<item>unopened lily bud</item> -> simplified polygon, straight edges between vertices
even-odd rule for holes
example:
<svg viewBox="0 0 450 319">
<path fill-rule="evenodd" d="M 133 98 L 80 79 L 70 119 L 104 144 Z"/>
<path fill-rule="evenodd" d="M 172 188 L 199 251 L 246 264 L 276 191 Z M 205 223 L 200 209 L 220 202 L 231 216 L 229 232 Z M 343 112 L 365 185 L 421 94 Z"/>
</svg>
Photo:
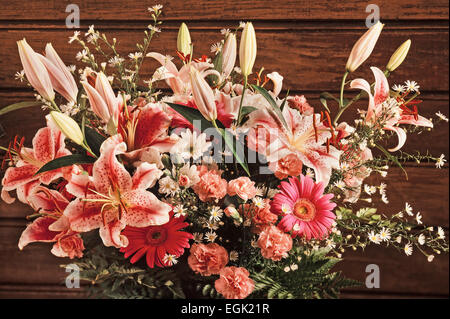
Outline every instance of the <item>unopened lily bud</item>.
<svg viewBox="0 0 450 319">
<path fill-rule="evenodd" d="M 183 53 L 184 57 L 191 53 L 191 39 L 189 31 L 187 25 L 183 22 L 180 27 L 179 29 L 177 41 L 177 50 L 182 53 Z"/>
<path fill-rule="evenodd" d="M 55 95 L 50 77 L 48 73 L 46 68 L 42 62 L 39 56 L 24 39 L 17 42 L 20 58 L 27 78 L 30 83 L 38 92 L 45 99 L 50 101 L 54 100 Z"/>
<path fill-rule="evenodd" d="M 371 54 L 373 50 L 381 32 L 384 25 L 379 21 L 371 27 L 364 35 L 360 37 L 353 47 L 347 62 L 346 67 L 347 72 L 354 72 Z"/>
<path fill-rule="evenodd" d="M 83 86 L 85 90 L 89 100 L 92 110 L 99 118 L 103 120 L 104 123 L 108 123 L 110 116 L 108 106 L 98 91 L 87 82 L 89 81 L 80 81 Z"/>
<path fill-rule="evenodd" d="M 190 71 L 190 75 L 192 90 L 194 101 L 198 109 L 205 118 L 209 121 L 214 121 L 217 117 L 217 112 L 214 95 L 213 91 L 207 82 L 204 78 L 199 72 L 199 71 L 192 67 Z"/>
<path fill-rule="evenodd" d="M 395 70 L 403 62 L 407 55 L 411 45 L 411 40 L 409 39 L 406 41 L 401 45 L 400 45 L 391 57 L 386 67 L 387 70 L 391 72 Z"/>
<path fill-rule="evenodd" d="M 109 123 L 111 119 L 115 126 L 117 126 L 120 109 L 121 101 L 121 97 L 116 96 L 106 75 L 102 72 L 98 72 L 96 75 L 95 80 L 90 81 L 81 81 L 89 100 L 89 102 L 94 113 L 105 123 Z"/>
<path fill-rule="evenodd" d="M 240 46 L 239 56 L 240 62 L 241 74 L 245 77 L 252 73 L 252 69 L 256 58 L 257 48 L 255 31 L 252 23 L 248 22 L 245 26 L 242 32 Z"/>
<path fill-rule="evenodd" d="M 65 136 L 70 139 L 78 145 L 82 145 L 84 140 L 82 131 L 76 121 L 70 117 L 60 112 L 52 111 L 50 114 L 53 121 Z"/>
<path fill-rule="evenodd" d="M 76 83 L 71 73 L 67 67 L 57 53 L 50 42 L 45 46 L 45 57 L 41 55 L 38 55 L 46 68 L 50 77 L 51 82 L 54 89 L 58 92 L 66 99 L 71 102 L 75 103 L 77 102 L 78 88 Z"/>
<path fill-rule="evenodd" d="M 231 73 L 235 65 L 237 52 L 237 44 L 236 37 L 234 33 L 229 33 L 224 44 L 222 52 L 222 74 L 223 72 L 225 78 L 227 78 Z"/>
</svg>

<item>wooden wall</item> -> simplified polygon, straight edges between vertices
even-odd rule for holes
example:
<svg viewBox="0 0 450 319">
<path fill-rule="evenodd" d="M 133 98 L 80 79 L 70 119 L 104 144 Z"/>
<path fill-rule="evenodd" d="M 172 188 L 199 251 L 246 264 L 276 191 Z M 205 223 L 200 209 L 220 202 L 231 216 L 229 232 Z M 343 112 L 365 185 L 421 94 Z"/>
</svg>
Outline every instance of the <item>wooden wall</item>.
<svg viewBox="0 0 450 319">
<path fill-rule="evenodd" d="M 447 0 L 396 0 L 360 1 L 302 0 L 260 1 L 238 0 L 216 1 L 196 0 L 178 1 L 159 1 L 164 5 L 163 32 L 152 44 L 152 49 L 161 53 L 175 55 L 177 28 L 183 20 L 188 24 L 197 54 L 209 54 L 209 45 L 221 39 L 220 28 L 235 27 L 240 20 L 253 20 L 257 34 L 258 48 L 257 67 L 264 65 L 267 71 L 277 71 L 285 77 L 284 88 L 292 92 L 305 94 L 313 105 L 318 105 L 318 94 L 323 91 L 337 92 L 340 78 L 352 45 L 365 30 L 366 6 L 375 2 L 380 8 L 381 19 L 386 25 L 373 54 L 357 73 L 371 81 L 369 66 L 384 67 L 392 52 L 406 39 L 412 39 L 412 46 L 406 62 L 388 79 L 391 84 L 409 79 L 418 81 L 421 87 L 423 102 L 419 109 L 422 115 L 432 118 L 437 111 L 449 115 L 449 46 L 448 42 L 449 22 L 449 9 Z M 79 48 L 76 44 L 69 45 L 66 40 L 74 32 L 65 28 L 66 7 L 73 0 L 33 0 L 27 1 L 9 0 L 0 12 L 0 106 L 32 98 L 32 92 L 14 79 L 14 72 L 22 70 L 15 42 L 25 37 L 36 50 L 42 50 L 46 42 L 51 42 L 67 64 L 76 64 L 75 55 Z M 57 266 L 68 261 L 51 256 L 49 244 L 33 244 L 20 252 L 17 247 L 18 238 L 26 223 L 24 218 L 30 211 L 20 204 L 8 205 L 0 203 L 0 297 L 51 298 L 71 298 L 84 296 L 83 291 L 66 289 L 61 285 L 65 272 Z M 448 256 L 438 256 L 431 265 L 418 251 L 411 258 L 392 249 L 372 247 L 364 252 L 345 252 L 346 261 L 339 267 L 348 275 L 364 281 L 366 264 L 377 263 L 381 270 L 381 288 L 371 290 L 363 288 L 345 291 L 343 298 L 385 298 L 448 297 Z M 449 184 L 448 164 L 439 171 L 431 164 L 407 163 L 409 178 L 408 184 L 398 168 L 391 168 L 386 181 L 388 185 L 390 204 L 373 203 L 387 214 L 399 212 L 406 200 L 423 214 L 425 223 L 448 226 L 449 208 L 448 200 Z M 134 43 L 142 39 L 142 31 L 150 22 L 146 8 L 154 3 L 148 1 L 78 0 L 81 16 L 81 31 L 85 31 L 90 24 L 106 34 L 119 40 L 119 52 L 126 53 L 134 51 Z M 24 135 L 28 142 L 44 123 L 40 109 L 29 109 L 2 116 L 0 120 L 4 133 L 0 140 L 0 145 L 6 145 L 15 134 Z M 431 149 L 436 156 L 444 153 L 448 159 L 448 124 L 443 124 L 431 132 L 409 137 L 403 150 L 408 151 Z M 157 64 L 146 62 L 142 77 L 149 77 Z M 379 177 L 373 177 L 372 182 L 380 181 Z M 367 107 L 364 101 L 359 107 Z"/>
</svg>

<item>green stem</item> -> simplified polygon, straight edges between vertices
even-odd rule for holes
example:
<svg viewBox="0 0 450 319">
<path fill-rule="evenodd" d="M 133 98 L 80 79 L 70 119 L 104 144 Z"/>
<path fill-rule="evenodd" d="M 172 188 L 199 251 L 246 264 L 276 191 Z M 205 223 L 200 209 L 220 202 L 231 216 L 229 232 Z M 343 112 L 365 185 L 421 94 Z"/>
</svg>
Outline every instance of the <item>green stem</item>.
<svg viewBox="0 0 450 319">
<path fill-rule="evenodd" d="M 93 152 L 89 146 L 85 141 L 82 142 L 84 143 L 79 146 L 81 146 L 93 156 L 93 157 L 98 158 L 98 156 Z"/>
<path fill-rule="evenodd" d="M 237 121 L 237 125 L 239 125 L 242 119 L 241 120 L 242 112 L 242 107 L 245 94 L 245 91 L 247 87 L 247 81 L 248 79 L 246 75 L 244 78 L 244 85 L 243 92 L 241 97 L 239 109 Z"/>
<path fill-rule="evenodd" d="M 345 83 L 345 81 L 349 73 L 349 71 L 346 71 L 343 76 L 341 85 L 340 96 L 340 102 L 339 107 L 342 108 L 343 106 L 343 98 Z"/>
<path fill-rule="evenodd" d="M 54 101 L 55 100 L 51 100 L 50 102 L 52 106 L 55 111 L 61 112 L 59 108 Z"/>
</svg>

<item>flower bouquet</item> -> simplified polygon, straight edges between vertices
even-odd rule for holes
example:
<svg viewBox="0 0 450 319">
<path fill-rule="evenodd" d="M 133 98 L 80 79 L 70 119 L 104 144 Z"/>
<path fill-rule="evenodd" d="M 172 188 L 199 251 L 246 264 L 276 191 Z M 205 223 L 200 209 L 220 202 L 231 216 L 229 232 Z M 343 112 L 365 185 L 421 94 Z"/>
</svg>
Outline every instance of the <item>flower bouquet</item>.
<svg viewBox="0 0 450 319">
<path fill-rule="evenodd" d="M 400 165 L 407 160 L 434 161 L 439 169 L 444 164 L 445 158 L 400 152 L 408 134 L 429 130 L 440 121 L 448 121 L 440 112 L 435 122 L 418 115 L 419 87 L 413 80 L 390 88 L 387 77 L 404 61 L 412 42 L 408 40 L 395 51 L 384 70 L 373 66 L 374 84 L 360 78 L 348 79 L 370 55 L 384 26 L 377 22 L 355 43 L 346 65 L 339 96 L 324 92 L 320 97 L 321 105 L 310 105 L 304 95 L 281 97 L 283 77 L 278 73 L 253 70 L 258 46 L 252 23 L 242 23 L 234 30 L 222 30 L 223 40 L 211 47 L 211 56 L 196 54 L 187 26 L 183 23 L 179 30 L 175 58 L 150 51 L 151 41 L 160 31 L 161 5 L 148 8 L 153 22 L 144 33 L 143 42 L 137 44 L 137 52 L 123 55 L 115 38 L 111 40 L 91 26 L 84 36 L 78 31 L 69 39 L 83 47 L 76 57 L 84 66 L 66 66 L 50 43 L 42 54 L 36 53 L 24 39 L 17 42 L 23 70 L 16 75 L 36 90 L 36 101 L 13 104 L 0 110 L 0 114 L 26 107 L 41 106 L 46 112 L 47 126 L 38 130 L 29 148 L 23 138 L 17 137 L 4 148 L 2 198 L 7 203 L 14 202 L 13 191 L 19 201 L 32 207 L 35 212 L 26 218 L 32 221 L 22 233 L 18 245 L 20 250 L 32 242 L 52 243 L 51 253 L 60 257 L 69 257 L 79 270 L 81 279 L 88 280 L 90 292 L 97 296 L 119 298 L 180 298 L 198 296 L 225 298 L 304 298 L 337 297 L 341 289 L 360 284 L 332 270 L 346 249 L 363 249 L 370 244 L 392 246 L 409 255 L 417 249 L 431 262 L 436 254 L 449 251 L 443 229 L 422 225 L 420 212 L 415 214 L 407 202 L 403 211 L 385 215 L 368 205 L 374 196 L 387 204 L 387 184 L 367 185 L 363 181 L 372 174 L 386 175 L 390 165 Z M 368 108 L 357 111 L 353 125 L 340 121 L 342 114 L 363 96 L 368 98 Z M 140 79 L 140 70 L 145 58 L 154 59 L 160 64 L 150 79 Z M 386 150 L 384 145 L 397 135 L 397 146 Z"/>
</svg>

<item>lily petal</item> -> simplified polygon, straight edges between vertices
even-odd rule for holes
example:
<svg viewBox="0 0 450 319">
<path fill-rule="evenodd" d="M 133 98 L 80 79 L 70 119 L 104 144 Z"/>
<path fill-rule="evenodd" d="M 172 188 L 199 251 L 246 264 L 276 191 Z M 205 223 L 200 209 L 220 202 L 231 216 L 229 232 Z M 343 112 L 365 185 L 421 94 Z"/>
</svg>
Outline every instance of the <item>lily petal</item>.
<svg viewBox="0 0 450 319">
<path fill-rule="evenodd" d="M 374 97 L 374 101 L 375 105 L 381 104 L 382 103 L 388 98 L 389 94 L 389 85 L 387 81 L 387 79 L 385 75 L 379 68 L 375 67 L 371 67 L 371 69 L 373 73 L 375 78 Z"/>
<path fill-rule="evenodd" d="M 406 133 L 403 128 L 395 126 L 388 126 L 384 127 L 385 130 L 389 130 L 393 131 L 397 134 L 398 138 L 398 145 L 395 147 L 387 150 L 391 151 L 389 152 L 394 152 L 402 148 L 406 141 Z"/>
<path fill-rule="evenodd" d="M 135 227 L 146 227 L 152 225 L 159 225 L 164 224 L 169 221 L 169 214 L 172 209 L 171 206 L 159 200 L 153 193 L 141 189 L 137 189 L 123 194 L 125 202 L 129 204 L 125 216 L 125 221 L 127 225 Z"/>
<path fill-rule="evenodd" d="M 123 165 L 117 160 L 116 155 L 124 153 L 126 150 L 126 144 L 121 139 L 120 135 L 115 135 L 104 141 L 101 147 L 101 155 L 93 166 L 93 179 L 96 190 L 103 194 L 107 194 L 112 189 L 118 189 L 122 192 L 126 192 L 132 188 L 132 180 L 130 175 Z"/>
<path fill-rule="evenodd" d="M 100 227 L 99 232 L 105 246 L 108 247 L 112 246 L 118 248 L 124 247 L 128 246 L 128 241 L 127 236 L 121 235 L 121 231 L 126 227 L 126 224 L 117 220 L 109 223 L 105 226 Z"/>
<path fill-rule="evenodd" d="M 156 165 L 144 162 L 140 164 L 132 178 L 133 184 L 133 189 L 145 189 L 153 187 L 158 179 L 160 178 L 163 173 L 162 171 L 158 169 Z"/>
<path fill-rule="evenodd" d="M 21 251 L 28 243 L 37 242 L 52 242 L 59 233 L 57 232 L 50 231 L 49 228 L 50 225 L 55 222 L 55 219 L 51 217 L 39 217 L 30 224 L 27 227 L 23 232 L 19 240 L 18 246 Z"/>
</svg>

